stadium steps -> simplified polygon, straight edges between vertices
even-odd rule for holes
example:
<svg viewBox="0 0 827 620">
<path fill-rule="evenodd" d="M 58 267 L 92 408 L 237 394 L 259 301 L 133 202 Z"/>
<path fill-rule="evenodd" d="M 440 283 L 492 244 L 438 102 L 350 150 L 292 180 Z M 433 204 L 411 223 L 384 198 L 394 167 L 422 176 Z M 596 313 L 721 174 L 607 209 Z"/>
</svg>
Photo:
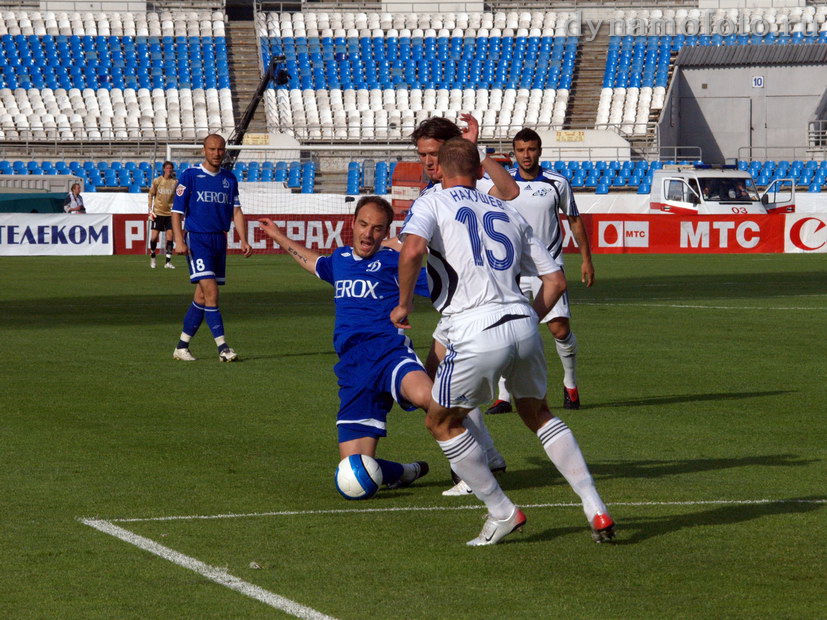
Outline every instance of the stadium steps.
<svg viewBox="0 0 827 620">
<path fill-rule="evenodd" d="M 247 21 L 237 20 L 228 22 L 226 33 L 228 60 L 232 90 L 232 98 L 234 118 L 236 126 L 247 107 L 260 81 L 260 75 L 257 39 L 254 21 Z M 247 131 L 254 133 L 267 133 L 264 100 L 259 105 Z"/>
<path fill-rule="evenodd" d="M 567 120 L 563 127 L 567 129 L 593 129 L 595 125 L 598 105 L 604 79 L 606 52 L 609 40 L 609 23 L 602 22 L 594 40 L 589 41 L 582 35 L 581 41 L 576 60 L 571 91 L 569 97 Z"/>
<path fill-rule="evenodd" d="M 662 110 L 658 109 L 650 108 L 649 112 L 647 133 L 642 136 L 629 137 L 632 158 L 658 158 L 662 155 L 658 152 L 657 145 L 657 131 L 655 127 L 659 120 Z M 678 52 L 672 50 L 670 64 L 668 72 L 668 77 L 667 84 L 671 84 L 675 69 L 675 62 Z"/>
<path fill-rule="evenodd" d="M 315 193 L 342 193 L 347 185 L 347 171 L 338 172 L 328 171 L 322 172 L 321 170 L 317 172 L 315 183 Z"/>
</svg>

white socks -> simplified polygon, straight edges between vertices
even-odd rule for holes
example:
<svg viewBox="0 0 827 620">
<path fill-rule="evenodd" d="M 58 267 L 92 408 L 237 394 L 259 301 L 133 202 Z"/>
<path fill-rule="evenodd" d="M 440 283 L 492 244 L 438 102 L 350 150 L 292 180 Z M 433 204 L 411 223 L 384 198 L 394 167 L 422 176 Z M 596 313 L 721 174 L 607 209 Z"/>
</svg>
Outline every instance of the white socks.
<svg viewBox="0 0 827 620">
<path fill-rule="evenodd" d="M 506 389 L 506 383 L 505 378 L 501 377 L 498 383 L 498 395 L 497 399 L 503 401 L 511 402 L 511 396 L 510 392 Z"/>
<path fill-rule="evenodd" d="M 536 432 L 544 449 L 551 461 L 581 499 L 585 515 L 589 521 L 598 513 L 607 513 L 606 508 L 597 491 L 578 444 L 572 432 L 560 418 L 554 417 Z"/>
<path fill-rule="evenodd" d="M 562 340 L 555 339 L 556 349 L 561 360 L 564 372 L 564 376 L 563 380 L 564 386 L 571 389 L 576 387 L 576 365 L 577 339 L 571 330 L 567 337 Z"/>
<path fill-rule="evenodd" d="M 496 447 L 484 421 L 482 412 L 478 407 L 469 412 L 463 421 L 463 426 L 472 434 L 482 450 L 483 450 L 488 464 L 497 463 L 503 460 Z"/>
<path fill-rule="evenodd" d="M 486 504 L 489 513 L 494 519 L 503 520 L 511 516 L 515 506 L 504 493 L 489 469 L 485 455 L 472 433 L 467 430 L 459 435 L 449 440 L 437 442 L 449 461 L 454 472 L 473 490 L 476 497 Z"/>
</svg>

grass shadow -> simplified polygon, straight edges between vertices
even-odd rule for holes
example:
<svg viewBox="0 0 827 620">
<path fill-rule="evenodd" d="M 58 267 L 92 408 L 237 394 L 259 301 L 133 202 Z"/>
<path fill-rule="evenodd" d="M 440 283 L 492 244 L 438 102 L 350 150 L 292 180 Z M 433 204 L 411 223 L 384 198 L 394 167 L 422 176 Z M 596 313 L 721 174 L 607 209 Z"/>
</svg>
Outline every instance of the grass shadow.
<svg viewBox="0 0 827 620">
<path fill-rule="evenodd" d="M 816 459 L 806 459 L 790 454 L 754 456 L 728 458 L 685 459 L 671 460 L 648 460 L 595 462 L 588 464 L 594 479 L 627 479 L 644 478 L 648 479 L 710 471 L 717 471 L 735 468 L 756 466 L 769 467 L 803 467 L 819 461 Z M 566 485 L 566 481 L 548 460 L 539 456 L 528 460 L 535 469 L 524 469 L 516 471 L 506 471 L 499 480 L 506 491 L 547 486 Z"/>
<path fill-rule="evenodd" d="M 611 544 L 620 546 L 638 544 L 650 539 L 678 532 L 685 529 L 701 527 L 738 525 L 750 521 L 770 516 L 808 513 L 824 508 L 824 496 L 792 498 L 749 504 L 726 505 L 687 514 L 675 514 L 658 517 L 628 517 L 618 520 L 617 536 Z M 528 536 L 515 539 L 515 542 L 533 542 L 553 540 L 562 536 L 573 534 L 583 535 L 583 527 L 565 527 L 563 528 L 550 528 Z"/>
<path fill-rule="evenodd" d="M 192 290 L 182 289 L 181 294 L 89 296 L 43 298 L 8 301 L 0 304 L 6 326 L 18 329 L 43 329 L 92 326 L 137 326 L 178 324 L 183 317 L 192 298 Z M 271 318 L 297 319 L 297 315 L 303 318 L 322 317 L 332 319 L 334 311 L 330 290 L 317 291 L 291 291 L 289 297 L 280 292 L 234 293 L 221 293 L 220 306 L 226 321 L 258 319 L 265 315 Z"/>
<path fill-rule="evenodd" d="M 605 407 L 624 407 L 641 406 L 664 405 L 681 403 L 728 400 L 733 400 L 784 395 L 798 392 L 794 390 L 771 390 L 769 391 L 739 392 L 727 392 L 704 394 L 689 394 L 661 396 L 649 398 L 629 399 L 616 401 L 592 403 L 581 407 L 581 410 L 586 409 Z"/>
</svg>

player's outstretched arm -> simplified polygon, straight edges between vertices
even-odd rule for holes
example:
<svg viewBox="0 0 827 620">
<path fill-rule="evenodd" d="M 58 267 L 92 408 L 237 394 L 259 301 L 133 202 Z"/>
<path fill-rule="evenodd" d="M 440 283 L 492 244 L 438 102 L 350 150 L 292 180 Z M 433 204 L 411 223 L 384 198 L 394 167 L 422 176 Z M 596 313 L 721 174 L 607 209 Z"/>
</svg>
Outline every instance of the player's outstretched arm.
<svg viewBox="0 0 827 620">
<path fill-rule="evenodd" d="M 534 310 L 540 318 L 545 317 L 555 305 L 566 289 L 566 281 L 562 271 L 558 270 L 541 276 L 542 285 L 535 298 L 532 305 Z"/>
<path fill-rule="evenodd" d="M 502 200 L 514 200 L 520 193 L 519 187 L 514 179 L 505 169 L 501 164 L 486 155 L 481 160 L 481 164 L 484 170 L 489 176 L 494 185 L 488 192 L 491 195 Z M 468 124 L 462 131 L 462 137 L 476 144 L 477 144 L 479 135 L 479 123 L 475 117 L 469 113 L 462 113 L 458 119 Z"/>
<path fill-rule="evenodd" d="M 582 258 L 581 271 L 581 282 L 585 283 L 587 287 L 591 287 L 594 282 L 595 273 L 591 255 L 589 242 L 581 216 L 568 216 L 568 220 Z"/>
<path fill-rule="evenodd" d="M 502 165 L 487 155 L 481 162 L 484 170 L 488 175 L 494 184 L 491 188 L 488 193 L 493 196 L 502 200 L 508 201 L 516 199 L 520 193 L 519 187 L 514 179 Z"/>
<path fill-rule="evenodd" d="M 427 252 L 427 240 L 417 235 L 407 234 L 401 248 L 398 264 L 398 276 L 400 296 L 399 305 L 392 310 L 390 317 L 393 324 L 398 328 L 411 328 L 407 318 L 413 309 L 413 295 L 422 265 L 422 259 Z"/>
<path fill-rule="evenodd" d="M 188 252 L 188 248 L 184 238 L 182 224 L 182 218 L 181 213 L 172 210 L 172 225 L 174 241 L 174 253 L 180 255 L 186 255 Z"/>
<path fill-rule="evenodd" d="M 316 274 L 316 263 L 320 255 L 293 240 L 289 239 L 285 233 L 268 218 L 262 218 L 258 220 L 260 228 L 264 231 L 267 236 L 274 240 L 305 270 L 314 275 Z"/>
</svg>

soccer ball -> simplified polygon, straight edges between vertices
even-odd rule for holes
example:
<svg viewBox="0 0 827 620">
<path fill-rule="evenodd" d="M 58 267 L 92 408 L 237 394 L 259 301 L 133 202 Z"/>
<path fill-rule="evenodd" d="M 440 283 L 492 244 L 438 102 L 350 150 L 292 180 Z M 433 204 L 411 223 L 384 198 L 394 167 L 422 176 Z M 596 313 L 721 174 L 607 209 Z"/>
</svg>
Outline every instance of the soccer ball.
<svg viewBox="0 0 827 620">
<path fill-rule="evenodd" d="M 340 462 L 336 470 L 334 479 L 337 490 L 345 499 L 352 500 L 369 499 L 376 494 L 383 481 L 382 471 L 376 460 L 366 455 L 351 455 Z"/>
</svg>

